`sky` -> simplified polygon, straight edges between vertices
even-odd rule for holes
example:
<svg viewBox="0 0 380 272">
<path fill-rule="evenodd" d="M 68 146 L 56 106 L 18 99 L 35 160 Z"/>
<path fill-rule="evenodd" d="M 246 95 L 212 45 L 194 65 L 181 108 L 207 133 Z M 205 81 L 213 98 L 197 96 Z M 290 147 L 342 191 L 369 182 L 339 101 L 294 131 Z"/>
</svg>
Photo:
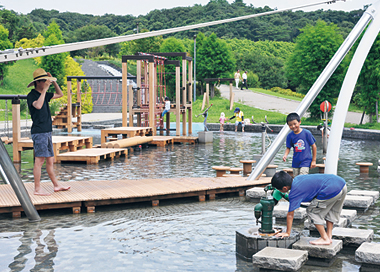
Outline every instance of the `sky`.
<svg viewBox="0 0 380 272">
<path fill-rule="evenodd" d="M 126 15 L 130 14 L 134 16 L 145 15 L 155 9 L 168 9 L 180 6 L 192 6 L 196 4 L 206 5 L 210 0 L 141 0 L 136 2 L 136 0 L 113 0 L 109 1 L 101 0 L 17 0 L 0 0 L 0 5 L 9 10 L 13 10 L 18 13 L 26 14 L 35 9 L 41 8 L 47 10 L 55 9 L 61 12 L 77 12 L 83 14 L 102 15 L 106 13 L 118 15 Z M 272 8 L 282 9 L 291 7 L 295 7 L 307 4 L 324 2 L 324 0 L 243 0 L 244 3 L 251 4 L 255 7 L 263 7 L 267 5 Z M 319 9 L 327 9 L 348 11 L 358 9 L 362 9 L 364 5 L 374 3 L 378 0 L 345 0 L 347 1 L 339 0 L 334 4 L 323 4 L 312 8 L 302 9 L 308 11 Z M 231 4 L 235 0 L 226 0 Z"/>
</svg>

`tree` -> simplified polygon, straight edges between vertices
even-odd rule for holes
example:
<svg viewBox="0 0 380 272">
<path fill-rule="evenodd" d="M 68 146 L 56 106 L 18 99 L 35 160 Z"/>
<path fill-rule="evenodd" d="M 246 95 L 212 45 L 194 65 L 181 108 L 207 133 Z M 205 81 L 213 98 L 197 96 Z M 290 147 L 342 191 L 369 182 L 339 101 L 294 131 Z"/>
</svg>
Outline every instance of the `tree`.
<svg viewBox="0 0 380 272">
<path fill-rule="evenodd" d="M 176 89 L 175 80 L 175 66 L 173 65 L 167 65 L 166 67 L 165 65 L 165 70 L 166 76 L 165 74 L 166 86 L 166 94 L 172 101 L 175 100 Z M 181 40 L 179 40 L 173 37 L 172 37 L 165 39 L 160 48 L 160 52 L 185 52 L 185 47 Z M 179 60 L 182 66 L 181 57 L 169 57 L 169 59 L 174 60 Z"/>
<path fill-rule="evenodd" d="M 10 49 L 12 48 L 12 44 L 9 40 L 8 38 L 9 32 L 4 26 L 0 24 L 0 50 Z M 0 81 L 2 85 L 3 83 L 3 81 L 8 72 L 9 66 L 15 64 L 12 62 L 7 62 L 3 63 L 0 63 Z"/>
<path fill-rule="evenodd" d="M 328 24 L 323 21 L 318 21 L 315 26 L 307 26 L 301 30 L 301 33 L 296 40 L 295 48 L 293 53 L 286 64 L 286 74 L 290 82 L 291 86 L 296 87 L 297 92 L 306 94 L 314 83 L 342 43 L 343 38 L 335 24 Z M 319 104 L 325 100 L 332 101 L 338 94 L 343 80 L 346 62 L 343 62 L 336 70 L 312 104 L 309 109 L 311 117 L 319 118 L 320 114 Z"/>
<path fill-rule="evenodd" d="M 45 71 L 50 72 L 53 76 L 57 78 L 57 82 L 60 87 L 64 84 L 64 75 L 65 77 L 64 65 L 65 59 L 68 54 L 66 53 L 61 53 L 59 54 L 50 55 L 42 57 L 42 61 L 41 66 Z M 46 30 L 43 35 L 45 38 L 44 45 L 47 46 L 62 44 L 64 44 L 62 33 L 59 27 L 55 21 L 53 21 Z"/>
<path fill-rule="evenodd" d="M 114 32 L 110 30 L 107 26 L 103 25 L 102 26 L 98 25 L 88 25 L 78 29 L 74 31 L 73 37 L 69 38 L 71 42 L 76 42 L 93 40 L 112 37 L 118 36 Z M 93 58 L 106 53 L 112 56 L 116 56 L 120 49 L 120 44 L 109 44 L 111 45 L 101 46 L 72 52 L 72 55 L 84 57 L 87 55 L 91 58 Z"/>
<path fill-rule="evenodd" d="M 128 42 L 128 50 L 130 54 L 134 54 L 138 52 L 142 52 L 146 53 L 153 52 L 158 52 L 163 41 L 163 37 L 161 36 L 154 36 L 156 37 L 152 37 L 141 39 L 135 40 Z M 148 32 L 150 31 L 147 29 L 143 29 L 139 32 L 141 33 Z"/>
<path fill-rule="evenodd" d="M 207 78 L 220 78 L 228 76 L 231 71 L 235 68 L 235 60 L 232 55 L 231 51 L 224 40 L 218 39 L 215 33 L 212 33 L 209 37 L 205 37 L 202 41 L 200 46 L 197 45 L 197 59 L 197 79 L 201 80 Z"/>
</svg>

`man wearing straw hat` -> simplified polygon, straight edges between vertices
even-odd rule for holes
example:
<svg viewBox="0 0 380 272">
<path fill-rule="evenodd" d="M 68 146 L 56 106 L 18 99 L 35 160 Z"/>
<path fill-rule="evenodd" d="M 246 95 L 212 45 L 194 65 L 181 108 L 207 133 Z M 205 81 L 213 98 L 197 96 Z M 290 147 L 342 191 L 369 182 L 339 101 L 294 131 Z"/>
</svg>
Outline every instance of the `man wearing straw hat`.
<svg viewBox="0 0 380 272">
<path fill-rule="evenodd" d="M 34 177 L 35 187 L 34 195 L 38 195 L 47 196 L 51 194 L 42 188 L 40 183 L 42 166 L 46 157 L 46 170 L 54 186 L 54 192 L 70 190 L 70 187 L 66 187 L 59 184 L 54 172 L 53 166 L 54 162 L 54 153 L 52 141 L 52 121 L 48 102 L 52 99 L 56 99 L 62 97 L 63 95 L 62 91 L 56 81 L 57 79 L 51 76 L 52 75 L 41 68 L 39 68 L 34 71 L 33 76 L 34 80 L 28 84 L 28 88 L 34 85 L 34 87 L 27 96 L 27 103 L 33 123 L 31 129 L 35 158 L 33 173 Z M 55 94 L 47 92 L 52 82 L 55 89 Z"/>
</svg>

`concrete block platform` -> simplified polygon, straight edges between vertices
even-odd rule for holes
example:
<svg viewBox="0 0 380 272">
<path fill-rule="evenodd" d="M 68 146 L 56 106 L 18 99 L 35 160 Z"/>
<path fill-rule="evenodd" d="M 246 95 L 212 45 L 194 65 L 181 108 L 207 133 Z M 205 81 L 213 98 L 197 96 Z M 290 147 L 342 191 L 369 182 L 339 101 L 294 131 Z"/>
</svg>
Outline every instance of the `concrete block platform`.
<svg viewBox="0 0 380 272">
<path fill-rule="evenodd" d="M 343 228 L 338 227 L 333 229 L 332 233 L 333 239 L 338 239 L 343 241 L 343 246 L 345 247 L 349 246 L 350 247 L 358 247 L 362 244 L 366 242 L 370 242 L 373 240 L 374 232 L 373 230 L 369 229 L 344 228 Z"/>
<path fill-rule="evenodd" d="M 248 200 L 259 201 L 260 201 L 261 198 L 265 196 L 265 194 L 264 187 L 256 187 L 246 190 L 246 197 Z"/>
<path fill-rule="evenodd" d="M 352 190 L 348 192 L 347 195 L 365 196 L 369 196 L 373 198 L 373 203 L 375 203 L 379 197 L 379 191 L 375 191 L 359 190 Z"/>
<path fill-rule="evenodd" d="M 369 196 L 365 196 L 349 195 L 347 194 L 345 199 L 344 206 L 346 208 L 350 208 L 361 209 L 365 210 L 369 208 L 369 207 L 373 202 L 373 197 Z"/>
<path fill-rule="evenodd" d="M 347 226 L 350 226 L 352 223 L 357 217 L 357 211 L 355 210 L 346 209 L 342 209 L 340 216 L 342 218 L 346 218 L 347 220 Z"/>
<path fill-rule="evenodd" d="M 343 242 L 340 240 L 333 240 L 332 244 L 328 245 L 313 245 L 309 243 L 310 241 L 315 240 L 317 239 L 313 237 L 301 237 L 298 241 L 293 244 L 291 248 L 299 250 L 304 250 L 308 251 L 308 256 L 311 257 L 323 259 L 331 259 L 335 257 L 340 251 L 343 247 Z"/>
<path fill-rule="evenodd" d="M 380 244 L 376 243 L 371 243 L 365 242 L 356 250 L 355 255 L 355 260 L 360 263 L 362 263 L 362 266 L 360 271 L 380 271 Z"/>
<path fill-rule="evenodd" d="M 273 212 L 273 217 L 274 217 L 277 219 L 275 220 L 280 219 L 286 220 L 287 215 L 289 208 L 289 202 L 285 201 L 281 201 L 274 207 Z M 301 220 L 303 221 L 306 217 L 307 216 L 305 208 L 299 208 L 295 210 L 294 215 L 294 220 Z"/>
<path fill-rule="evenodd" d="M 283 238 L 279 238 L 274 236 L 264 236 L 260 235 L 258 231 L 261 226 L 260 225 L 249 229 L 245 229 L 236 231 L 236 255 L 246 261 L 252 261 L 252 255 L 265 248 L 265 247 L 284 248 L 291 248 L 292 244 L 300 239 L 300 233 L 292 230 L 290 237 Z"/>
<path fill-rule="evenodd" d="M 308 252 L 304 250 L 296 250 L 280 248 L 274 248 L 266 247 L 252 256 L 252 260 L 254 267 L 259 267 L 257 268 L 273 271 L 297 271 L 305 264 L 308 259 Z"/>
</svg>

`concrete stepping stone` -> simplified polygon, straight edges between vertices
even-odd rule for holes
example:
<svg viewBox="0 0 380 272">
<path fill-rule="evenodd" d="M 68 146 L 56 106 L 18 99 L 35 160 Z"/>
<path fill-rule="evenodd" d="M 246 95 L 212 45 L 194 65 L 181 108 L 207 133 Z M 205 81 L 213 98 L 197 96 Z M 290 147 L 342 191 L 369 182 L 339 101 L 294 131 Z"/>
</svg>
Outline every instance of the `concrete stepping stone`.
<svg viewBox="0 0 380 272">
<path fill-rule="evenodd" d="M 348 192 L 347 195 L 365 196 L 369 196 L 373 198 L 373 203 L 375 203 L 379 197 L 379 191 L 375 191 L 359 190 L 352 190 Z"/>
<path fill-rule="evenodd" d="M 345 199 L 344 206 L 346 208 L 347 208 L 368 209 L 369 207 L 373 202 L 373 197 L 369 196 L 347 195 L 349 194 L 347 194 Z"/>
<path fill-rule="evenodd" d="M 346 209 L 342 209 L 340 216 L 342 218 L 346 218 L 347 220 L 347 226 L 350 226 L 352 223 L 357 217 L 357 211 L 355 210 Z"/>
<path fill-rule="evenodd" d="M 299 250 L 280 248 L 266 247 L 252 256 L 252 260 L 254 267 L 266 269 L 273 271 L 273 270 L 282 271 L 297 271 L 305 264 L 308 259 L 308 252 L 304 250 Z"/>
<path fill-rule="evenodd" d="M 332 244 L 328 245 L 313 245 L 309 243 L 310 241 L 315 240 L 317 239 L 313 237 L 301 237 L 298 241 L 293 244 L 291 248 L 299 250 L 304 250 L 308 251 L 308 256 L 311 257 L 323 259 L 331 259 L 336 256 L 336 254 L 340 252 L 340 251 L 343 247 L 343 242 L 340 240 L 333 240 Z"/>
<path fill-rule="evenodd" d="M 355 252 L 355 260 L 360 263 L 362 263 L 368 265 L 374 265 L 377 267 L 377 271 L 380 271 L 380 244 L 376 243 L 372 243 L 364 242 Z M 362 267 L 363 269 L 363 264 Z"/>
<path fill-rule="evenodd" d="M 306 219 L 304 223 L 304 227 L 305 229 L 309 229 L 311 231 L 317 231 L 314 224 L 309 221 L 309 219 Z M 341 228 L 347 227 L 347 218 L 343 218 L 341 217 L 339 221 L 339 222 L 334 224 L 334 228 L 337 227 L 343 227 Z M 326 227 L 326 223 L 324 223 L 325 229 Z"/>
<path fill-rule="evenodd" d="M 289 208 L 289 202 L 285 201 L 284 202 L 280 202 L 274 207 L 273 212 L 273 217 L 275 217 L 277 219 L 286 219 Z M 294 213 L 294 220 L 303 220 L 307 217 L 306 210 L 307 209 L 299 207 L 301 208 L 296 209 Z"/>
<path fill-rule="evenodd" d="M 358 247 L 362 244 L 366 242 L 370 242 L 373 240 L 374 232 L 373 230 L 369 229 L 344 228 L 343 228 L 338 227 L 333 229 L 332 233 L 333 239 L 338 239 L 343 241 L 343 245 L 345 246 Z"/>
<path fill-rule="evenodd" d="M 265 196 L 265 192 L 263 187 L 256 187 L 246 190 L 246 197 L 249 199 L 256 200 L 260 200 L 262 196 L 263 197 Z"/>
</svg>

